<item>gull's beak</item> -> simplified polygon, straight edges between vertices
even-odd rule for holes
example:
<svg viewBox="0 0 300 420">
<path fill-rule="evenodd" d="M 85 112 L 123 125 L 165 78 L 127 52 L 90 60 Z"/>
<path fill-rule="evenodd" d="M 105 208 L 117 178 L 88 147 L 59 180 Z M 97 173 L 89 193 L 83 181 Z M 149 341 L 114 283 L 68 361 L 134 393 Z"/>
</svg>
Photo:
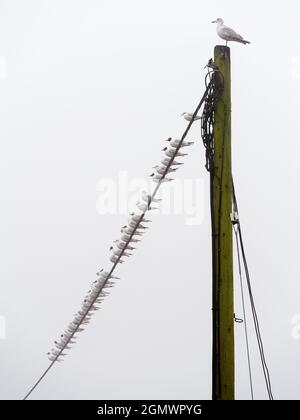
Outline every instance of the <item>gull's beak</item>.
<svg viewBox="0 0 300 420">
<path fill-rule="evenodd" d="M 212 23 L 217 23 L 217 21 L 212 21 Z"/>
</svg>

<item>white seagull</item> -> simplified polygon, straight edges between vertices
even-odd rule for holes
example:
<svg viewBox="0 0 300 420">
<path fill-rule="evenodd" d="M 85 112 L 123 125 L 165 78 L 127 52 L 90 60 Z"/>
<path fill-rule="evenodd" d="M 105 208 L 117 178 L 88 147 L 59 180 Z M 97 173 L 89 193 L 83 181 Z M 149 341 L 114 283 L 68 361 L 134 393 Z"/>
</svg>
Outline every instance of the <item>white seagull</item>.
<svg viewBox="0 0 300 420">
<path fill-rule="evenodd" d="M 164 166 L 168 166 L 170 162 L 171 158 L 169 157 L 165 158 L 164 157 L 161 161 L 161 162 Z M 173 161 L 171 166 L 179 166 L 184 164 L 180 162 Z"/>
<path fill-rule="evenodd" d="M 190 122 L 192 121 L 193 115 L 192 113 L 185 112 L 180 115 L 183 116 L 185 120 L 189 121 Z M 200 120 L 202 118 L 198 116 L 197 115 L 194 119 L 194 121 Z"/>
<path fill-rule="evenodd" d="M 164 175 L 167 167 L 165 166 L 160 165 L 156 165 L 153 167 L 159 175 Z M 178 168 L 169 168 L 167 172 L 168 173 L 174 172 L 178 170 Z"/>
<path fill-rule="evenodd" d="M 187 142 L 183 141 L 182 144 L 180 139 L 174 139 L 170 138 L 166 140 L 166 141 L 170 142 L 169 143 L 172 147 L 177 148 L 181 142 L 181 147 L 185 147 L 190 146 L 194 144 L 194 142 Z"/>
<path fill-rule="evenodd" d="M 226 47 L 228 42 L 229 41 L 233 41 L 237 42 L 242 43 L 245 45 L 250 43 L 251 42 L 245 40 L 244 38 L 232 29 L 224 25 L 224 23 L 223 19 L 219 18 L 218 19 L 212 22 L 213 23 L 217 23 L 217 33 L 219 37 L 225 40 L 226 40 Z"/>
<path fill-rule="evenodd" d="M 173 179 L 169 178 L 162 178 L 162 176 L 154 173 L 153 172 L 150 176 L 155 183 L 164 183 L 173 181 Z"/>
<path fill-rule="evenodd" d="M 142 194 L 142 200 L 148 203 L 150 202 L 150 201 L 154 203 L 158 203 L 162 201 L 162 199 L 158 198 L 159 199 L 155 198 L 151 198 L 153 197 L 145 191 L 143 189 Z"/>
<path fill-rule="evenodd" d="M 170 147 L 166 147 L 161 150 L 164 151 L 166 156 L 171 158 L 176 154 L 176 157 L 182 157 L 187 156 L 187 154 L 179 152 L 179 151 L 176 152 L 176 148 Z"/>
</svg>

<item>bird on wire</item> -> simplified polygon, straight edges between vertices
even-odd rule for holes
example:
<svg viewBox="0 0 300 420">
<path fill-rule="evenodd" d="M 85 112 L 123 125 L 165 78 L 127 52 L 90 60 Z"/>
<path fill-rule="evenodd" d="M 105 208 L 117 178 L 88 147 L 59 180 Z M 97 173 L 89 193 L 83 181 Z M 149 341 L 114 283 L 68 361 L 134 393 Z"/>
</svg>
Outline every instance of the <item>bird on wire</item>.
<svg viewBox="0 0 300 420">
<path fill-rule="evenodd" d="M 180 115 L 183 116 L 185 120 L 190 121 L 188 122 L 192 121 L 193 117 L 193 114 L 191 113 L 185 112 Z M 198 116 L 197 115 L 194 119 L 194 121 L 200 120 L 202 118 Z"/>
<path fill-rule="evenodd" d="M 211 23 L 217 23 L 217 33 L 219 37 L 225 40 L 226 40 L 226 47 L 229 40 L 230 41 L 242 43 L 245 45 L 250 43 L 251 42 L 245 40 L 242 36 L 229 27 L 225 26 L 224 23 L 223 19 L 219 18 Z"/>
</svg>

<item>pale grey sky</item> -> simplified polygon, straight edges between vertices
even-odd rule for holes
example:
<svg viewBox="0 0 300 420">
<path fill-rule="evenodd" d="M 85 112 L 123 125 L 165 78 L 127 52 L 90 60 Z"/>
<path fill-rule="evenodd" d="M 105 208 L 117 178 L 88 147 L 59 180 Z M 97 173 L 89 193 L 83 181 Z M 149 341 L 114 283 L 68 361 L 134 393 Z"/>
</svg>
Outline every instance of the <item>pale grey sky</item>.
<svg viewBox="0 0 300 420">
<path fill-rule="evenodd" d="M 1 265 L 0 314 L 6 322 L 6 339 L 0 339 L 1 358 L 0 399 L 21 399 L 48 364 L 46 353 L 73 316 L 99 267 L 110 268 L 108 248 L 126 219 L 126 214 L 100 215 L 97 209 L 99 180 L 110 179 L 117 184 L 120 171 L 127 171 L 128 181 L 144 180 L 160 159 L 163 138 L 181 135 L 186 126 L 179 113 L 194 110 L 204 89 L 204 67 L 220 40 L 210 22 L 219 17 L 252 42 L 250 46 L 231 44 L 232 80 L 233 166 L 253 286 L 275 399 L 300 399 L 300 340 L 292 339 L 293 317 L 300 314 L 300 281 L 297 210 L 299 206 L 300 51 L 299 2 L 270 0 L 245 3 L 234 1 L 122 0 L 0 0 L 0 53 L 1 221 Z M 203 221 L 200 225 L 188 226 L 185 215 L 155 215 L 150 229 L 134 256 L 119 270 L 120 280 L 64 362 L 54 367 L 31 397 L 39 399 L 205 399 L 211 398 L 211 308 L 209 178 L 204 168 L 204 152 L 197 124 L 189 137 L 197 142 L 176 177 L 180 180 L 198 180 L 206 192 L 202 196 Z M 236 325 L 236 398 L 250 398 L 243 331 L 241 325 Z M 265 399 L 266 395 L 254 335 L 251 328 L 255 397 Z M 240 296 L 237 282 L 236 313 L 241 316 Z"/>
</svg>

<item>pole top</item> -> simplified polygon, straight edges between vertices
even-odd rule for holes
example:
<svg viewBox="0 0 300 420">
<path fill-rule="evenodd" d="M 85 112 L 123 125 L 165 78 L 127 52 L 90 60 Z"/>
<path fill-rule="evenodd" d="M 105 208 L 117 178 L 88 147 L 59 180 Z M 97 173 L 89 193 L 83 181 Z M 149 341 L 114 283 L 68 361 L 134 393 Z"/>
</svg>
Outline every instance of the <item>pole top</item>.
<svg viewBox="0 0 300 420">
<path fill-rule="evenodd" d="M 219 56 L 219 57 L 223 59 L 228 58 L 230 59 L 230 48 L 228 46 L 224 45 L 216 45 L 214 49 L 214 52 L 215 58 Z"/>
<path fill-rule="evenodd" d="M 225 55 L 230 55 L 230 47 L 229 47 L 225 45 L 216 45 L 215 48 L 215 53 L 217 52 L 225 54 L 223 55 L 227 54 Z"/>
</svg>

